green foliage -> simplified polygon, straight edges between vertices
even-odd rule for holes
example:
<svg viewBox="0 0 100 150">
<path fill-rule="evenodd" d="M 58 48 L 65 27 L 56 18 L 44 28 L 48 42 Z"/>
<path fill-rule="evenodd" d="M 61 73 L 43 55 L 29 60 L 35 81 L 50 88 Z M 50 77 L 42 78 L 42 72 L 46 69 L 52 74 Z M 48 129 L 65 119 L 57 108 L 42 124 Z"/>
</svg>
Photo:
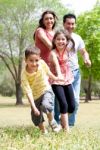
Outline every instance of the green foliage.
<svg viewBox="0 0 100 150">
<path fill-rule="evenodd" d="M 77 32 L 82 36 L 84 40 L 86 45 L 86 49 L 88 50 L 90 56 L 91 62 L 92 60 L 92 65 L 90 69 L 83 66 L 85 65 L 80 61 L 81 66 L 84 76 L 84 78 L 86 78 L 90 75 L 92 76 L 93 80 L 100 80 L 100 21 L 99 17 L 100 13 L 100 4 L 98 3 L 97 3 L 92 11 L 88 12 L 85 13 L 79 16 L 77 23 L 78 24 L 77 28 Z"/>
<path fill-rule="evenodd" d="M 33 44 L 34 43 L 33 38 L 33 33 L 35 30 L 37 26 L 40 16 L 43 12 L 44 11 L 48 9 L 51 9 L 57 13 L 58 18 L 61 18 L 59 21 L 60 23 L 62 20 L 62 16 L 65 13 L 66 9 L 62 6 L 60 2 L 56 0 L 55 1 L 51 0 L 47 1 L 45 0 L 41 1 L 41 0 L 36 1 L 30 0 L 15 0 L 17 1 L 11 0 L 0 0 L 0 57 L 3 61 L 10 72 L 12 76 L 15 81 L 15 84 L 22 83 L 20 82 L 21 78 L 21 73 L 23 58 L 24 51 L 27 46 L 32 43 Z M 20 92 L 15 92 L 18 93 Z"/>
</svg>

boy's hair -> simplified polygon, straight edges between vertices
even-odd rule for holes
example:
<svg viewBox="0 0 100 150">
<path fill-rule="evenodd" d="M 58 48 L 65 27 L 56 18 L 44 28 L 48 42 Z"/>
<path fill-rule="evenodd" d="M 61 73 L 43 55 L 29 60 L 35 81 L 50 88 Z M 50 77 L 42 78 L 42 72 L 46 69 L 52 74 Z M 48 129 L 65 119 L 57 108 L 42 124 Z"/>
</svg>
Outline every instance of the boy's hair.
<svg viewBox="0 0 100 150">
<path fill-rule="evenodd" d="M 76 16 L 74 14 L 68 13 L 70 14 L 65 14 L 63 17 L 63 23 L 65 23 L 67 18 L 74 18 L 76 23 Z"/>
<path fill-rule="evenodd" d="M 25 51 L 25 57 L 26 59 L 31 55 L 33 54 L 40 55 L 40 49 L 36 47 L 31 45 L 32 46 L 27 47 Z"/>
<path fill-rule="evenodd" d="M 55 42 L 56 37 L 60 34 L 63 34 L 67 40 L 67 41 L 72 43 L 72 49 L 76 48 L 75 47 L 75 43 L 73 39 L 72 39 L 70 35 L 66 30 L 60 29 L 61 30 L 57 30 L 53 38 L 52 45 L 53 43 L 53 49 L 57 48 L 56 47 Z"/>
</svg>

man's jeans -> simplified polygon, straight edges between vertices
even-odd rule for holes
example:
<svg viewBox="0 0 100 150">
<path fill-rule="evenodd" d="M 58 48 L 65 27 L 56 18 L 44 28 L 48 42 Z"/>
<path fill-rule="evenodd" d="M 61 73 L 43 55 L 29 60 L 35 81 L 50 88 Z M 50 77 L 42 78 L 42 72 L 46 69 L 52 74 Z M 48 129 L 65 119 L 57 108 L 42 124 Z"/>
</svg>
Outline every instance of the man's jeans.
<svg viewBox="0 0 100 150">
<path fill-rule="evenodd" d="M 79 69 L 77 69 L 73 71 L 74 79 L 73 83 L 71 84 L 73 84 L 73 88 L 75 96 L 75 110 L 71 115 L 70 113 L 69 120 L 69 124 L 70 126 L 74 126 L 76 119 L 76 117 L 79 105 L 79 101 L 80 89 L 81 77 Z M 54 117 L 58 124 L 59 123 L 60 123 L 59 115 L 60 115 L 59 111 L 59 107 L 57 99 L 55 99 L 55 104 L 54 113 Z"/>
<path fill-rule="evenodd" d="M 73 87 L 75 95 L 75 110 L 69 117 L 69 124 L 70 126 L 74 126 L 76 119 L 76 117 L 79 105 L 80 89 L 81 78 L 80 71 L 81 70 L 77 69 L 73 71 L 74 79 L 73 84 L 72 82 L 73 86 Z"/>
</svg>

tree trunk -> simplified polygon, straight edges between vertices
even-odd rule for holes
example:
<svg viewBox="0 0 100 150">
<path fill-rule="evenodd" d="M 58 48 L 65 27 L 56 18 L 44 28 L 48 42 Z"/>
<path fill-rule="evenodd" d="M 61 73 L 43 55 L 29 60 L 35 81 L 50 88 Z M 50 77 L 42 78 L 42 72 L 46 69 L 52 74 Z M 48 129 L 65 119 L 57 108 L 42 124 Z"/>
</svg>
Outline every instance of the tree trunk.
<svg viewBox="0 0 100 150">
<path fill-rule="evenodd" d="M 21 84 L 20 83 L 16 83 L 16 105 L 23 105 L 22 98 L 22 93 Z"/>
<path fill-rule="evenodd" d="M 92 78 L 90 74 L 88 81 L 88 88 L 87 89 L 85 102 L 88 102 L 88 100 L 91 100 L 91 88 Z"/>
<path fill-rule="evenodd" d="M 87 90 L 88 92 L 87 88 L 84 88 L 85 94 L 85 103 L 88 103 L 89 99 L 88 101 L 87 94 Z"/>
</svg>

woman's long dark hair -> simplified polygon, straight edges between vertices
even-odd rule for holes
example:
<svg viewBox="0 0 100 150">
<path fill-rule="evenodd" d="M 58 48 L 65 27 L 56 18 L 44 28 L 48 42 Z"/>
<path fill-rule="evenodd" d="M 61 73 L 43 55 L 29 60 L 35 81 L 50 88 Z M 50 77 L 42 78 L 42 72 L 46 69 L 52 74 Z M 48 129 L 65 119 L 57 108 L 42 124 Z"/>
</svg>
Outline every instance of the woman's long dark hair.
<svg viewBox="0 0 100 150">
<path fill-rule="evenodd" d="M 37 28 L 42 27 L 40 28 L 46 29 L 46 28 L 43 22 L 44 16 L 47 14 L 52 14 L 54 18 L 54 24 L 52 28 L 53 29 L 54 29 L 56 24 L 56 20 L 58 19 L 55 13 L 56 12 L 54 12 L 50 10 L 45 10 L 47 11 L 44 11 L 39 21 L 39 24 Z M 33 37 L 34 40 L 35 38 L 35 32 L 36 32 L 35 30 Z"/>
</svg>

